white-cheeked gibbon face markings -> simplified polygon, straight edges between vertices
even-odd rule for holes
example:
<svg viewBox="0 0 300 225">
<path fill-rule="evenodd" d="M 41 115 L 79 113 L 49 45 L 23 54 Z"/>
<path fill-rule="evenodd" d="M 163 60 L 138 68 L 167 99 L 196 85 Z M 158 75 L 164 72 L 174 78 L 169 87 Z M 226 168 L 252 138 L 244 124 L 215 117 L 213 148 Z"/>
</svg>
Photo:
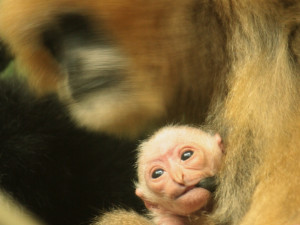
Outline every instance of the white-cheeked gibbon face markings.
<svg viewBox="0 0 300 225">
<path fill-rule="evenodd" d="M 45 46 L 50 49 L 52 54 L 56 58 L 64 77 L 59 84 L 58 91 L 60 98 L 68 107 L 72 116 L 79 125 L 94 130 L 109 129 L 110 124 L 121 122 L 120 118 L 120 113 L 129 114 L 137 108 L 139 103 L 134 101 L 132 97 L 135 87 L 134 82 L 129 82 L 128 77 L 129 57 L 121 50 L 111 34 L 103 27 L 97 27 L 97 31 L 91 26 L 91 22 L 88 17 L 75 14 L 67 14 L 57 18 L 57 21 L 53 27 L 43 33 Z"/>
<path fill-rule="evenodd" d="M 134 3 L 121 1 L 102 1 L 91 4 L 84 2 L 65 0 L 58 1 L 54 0 L 41 4 L 36 0 L 31 0 L 24 2 L 18 0 L 14 1 L 1 1 L 0 36 L 16 56 L 16 60 L 24 70 L 33 89 L 40 95 L 50 92 L 58 92 L 62 101 L 69 107 L 70 113 L 76 122 L 81 126 L 94 131 L 100 131 L 119 136 L 124 136 L 133 138 L 144 134 L 166 123 L 181 122 L 192 124 L 204 121 L 214 86 L 207 85 L 214 80 L 217 68 L 209 65 L 223 58 L 219 52 L 213 60 L 206 57 L 202 60 L 198 60 L 199 54 L 190 52 L 196 50 L 199 43 L 211 43 L 207 40 L 200 40 L 201 34 L 193 28 L 195 18 L 185 15 L 187 9 L 191 10 L 187 2 L 174 3 L 167 1 L 154 3 L 138 1 Z M 22 13 L 8 22 L 7 18 L 13 18 L 8 13 L 18 10 L 18 6 L 22 8 Z M 204 76 L 199 80 L 195 78 L 199 75 L 207 73 L 212 76 Z M 206 55 L 211 48 L 207 45 L 208 49 L 202 50 L 201 54 Z M 185 98 L 182 94 L 181 89 L 188 91 Z M 172 11 L 168 10 L 170 6 L 175 7 Z M 44 7 L 44 13 L 39 7 Z M 182 37 L 187 38 L 183 43 Z M 190 88 L 191 83 L 194 87 Z"/>
</svg>

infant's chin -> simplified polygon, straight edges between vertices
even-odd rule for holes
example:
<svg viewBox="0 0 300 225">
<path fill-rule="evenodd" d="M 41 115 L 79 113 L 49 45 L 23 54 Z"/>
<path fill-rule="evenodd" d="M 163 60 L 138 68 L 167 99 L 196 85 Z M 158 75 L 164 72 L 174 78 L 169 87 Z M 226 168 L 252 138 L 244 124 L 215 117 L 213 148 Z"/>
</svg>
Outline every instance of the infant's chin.
<svg viewBox="0 0 300 225">
<path fill-rule="evenodd" d="M 211 194 L 210 192 L 205 189 L 196 187 L 178 197 L 175 202 L 176 212 L 179 215 L 185 216 L 195 212 L 206 206 L 206 205 L 210 198 Z"/>
</svg>

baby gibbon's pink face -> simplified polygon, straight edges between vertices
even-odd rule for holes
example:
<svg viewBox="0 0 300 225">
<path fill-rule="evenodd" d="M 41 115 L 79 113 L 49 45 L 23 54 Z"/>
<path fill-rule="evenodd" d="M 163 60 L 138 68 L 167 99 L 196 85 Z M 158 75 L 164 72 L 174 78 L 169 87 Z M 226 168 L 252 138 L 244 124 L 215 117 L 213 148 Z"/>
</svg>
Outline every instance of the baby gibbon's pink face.
<svg viewBox="0 0 300 225">
<path fill-rule="evenodd" d="M 142 146 L 141 158 L 139 162 L 141 175 L 145 181 L 145 190 L 137 189 L 136 194 L 145 200 L 145 204 L 148 208 L 165 210 L 180 215 L 187 215 L 200 209 L 206 204 L 210 196 L 210 192 L 205 189 L 197 187 L 196 186 L 203 178 L 210 177 L 216 174 L 220 166 L 222 155 L 221 139 L 218 134 L 213 136 L 195 128 L 189 127 L 170 127 L 157 134 Z M 150 193 L 147 195 L 148 189 Z"/>
</svg>

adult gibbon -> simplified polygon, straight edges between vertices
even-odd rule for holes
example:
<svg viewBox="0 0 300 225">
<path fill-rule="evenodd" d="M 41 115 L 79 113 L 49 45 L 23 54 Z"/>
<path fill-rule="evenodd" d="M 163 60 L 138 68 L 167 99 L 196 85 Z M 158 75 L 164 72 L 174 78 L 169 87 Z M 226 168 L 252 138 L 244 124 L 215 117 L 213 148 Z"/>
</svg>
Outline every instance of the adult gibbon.
<svg viewBox="0 0 300 225">
<path fill-rule="evenodd" d="M 299 82 L 300 4 L 297 0 L 282 1 L 276 0 L 221 0 L 217 1 L 199 0 L 164 0 L 157 2 L 141 0 L 126 1 L 122 0 L 81 1 L 77 0 L 1 0 L 0 5 L 0 36 L 8 46 L 27 75 L 32 88 L 40 95 L 53 91 L 58 93 L 62 101 L 68 104 L 72 117 L 79 125 L 111 134 L 133 138 L 142 133 L 169 122 L 203 124 L 219 132 L 223 138 L 227 153 L 223 167 L 219 175 L 219 185 L 216 195 L 216 207 L 211 217 L 218 224 L 260 225 L 267 224 L 294 225 L 300 222 L 299 164 L 300 152 L 300 86 Z M 135 214 L 117 211 L 103 218 L 103 224 L 123 224 L 148 223 L 145 219 Z"/>
</svg>

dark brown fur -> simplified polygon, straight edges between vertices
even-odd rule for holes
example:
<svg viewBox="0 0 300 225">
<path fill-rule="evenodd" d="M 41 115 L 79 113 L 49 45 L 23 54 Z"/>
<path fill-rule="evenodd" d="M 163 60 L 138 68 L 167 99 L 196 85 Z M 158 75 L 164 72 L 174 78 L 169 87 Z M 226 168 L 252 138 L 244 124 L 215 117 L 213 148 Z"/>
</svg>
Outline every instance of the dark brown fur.
<svg viewBox="0 0 300 225">
<path fill-rule="evenodd" d="M 70 0 L 2 0 L 0 4 L 0 36 L 8 44 L 20 63 L 28 70 L 31 84 L 40 94 L 44 89 L 60 91 L 65 76 L 49 52 L 41 43 L 41 30 L 53 22 L 58 14 L 71 12 L 89 15 L 97 34 L 97 24 L 101 24 L 114 39 L 114 43 L 121 51 L 127 61 L 124 70 L 124 86 L 128 92 L 108 99 L 120 102 L 117 106 L 109 107 L 106 98 L 101 103 L 102 108 L 108 107 L 105 115 L 112 117 L 107 124 L 101 124 L 95 128 L 119 135 L 128 134 L 132 137 L 140 133 L 152 124 L 162 125 L 167 122 L 202 123 L 205 119 L 207 127 L 219 131 L 224 140 L 227 153 L 224 165 L 219 177 L 220 186 L 217 192 L 217 206 L 213 218 L 216 223 L 235 225 L 295 225 L 300 222 L 300 163 L 300 94 L 299 53 L 300 39 L 299 29 L 300 19 L 300 1 L 252 0 L 222 0 L 218 1 L 198 0 L 165 0 L 157 2 L 141 0 L 90 1 Z M 122 222 L 105 218 L 105 224 L 148 224 L 129 213 L 126 222 L 126 212 L 122 212 Z M 106 215 L 116 219 L 119 212 Z M 119 110 L 124 108 L 125 112 L 120 115 Z M 91 127 L 87 121 L 83 126 Z M 19 7 L 24 10 L 19 14 Z M 72 99 L 65 98 L 73 104 Z M 75 118 L 80 121 L 84 118 Z"/>
</svg>

